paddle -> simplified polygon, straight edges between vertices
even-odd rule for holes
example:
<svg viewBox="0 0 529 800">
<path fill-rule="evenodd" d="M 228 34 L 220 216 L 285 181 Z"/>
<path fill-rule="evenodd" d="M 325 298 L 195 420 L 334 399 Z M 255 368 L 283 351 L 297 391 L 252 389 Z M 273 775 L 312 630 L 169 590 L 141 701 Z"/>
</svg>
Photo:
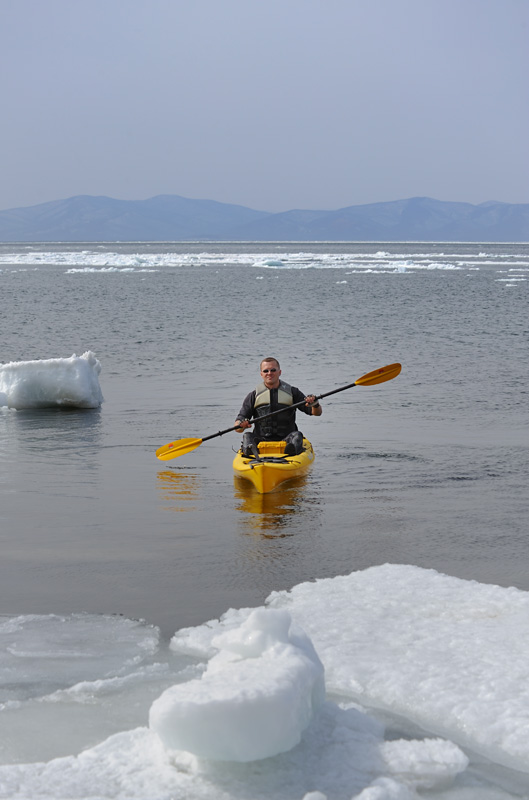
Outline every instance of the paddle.
<svg viewBox="0 0 529 800">
<path fill-rule="evenodd" d="M 164 445 L 156 451 L 156 457 L 163 461 L 170 460 L 190 452 L 199 447 L 203 442 L 223 435 L 229 432 L 237 430 L 238 424 L 226 429 L 202 438 L 185 438 Z M 394 363 L 368 373 L 352 383 L 317 396 L 316 401 L 320 399 L 356 386 L 370 386 L 391 380 L 399 375 L 401 368 L 401 363 Z M 259 422 L 282 412 L 286 409 L 280 409 L 259 418 Z M 304 405 L 304 400 L 289 407 L 293 409 Z"/>
</svg>

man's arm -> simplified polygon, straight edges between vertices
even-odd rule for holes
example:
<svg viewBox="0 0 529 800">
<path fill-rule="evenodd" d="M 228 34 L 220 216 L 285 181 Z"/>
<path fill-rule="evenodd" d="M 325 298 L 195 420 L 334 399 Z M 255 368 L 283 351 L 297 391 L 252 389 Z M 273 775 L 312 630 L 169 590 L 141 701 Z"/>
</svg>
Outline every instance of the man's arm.
<svg viewBox="0 0 529 800">
<path fill-rule="evenodd" d="M 244 400 L 240 411 L 235 420 L 235 425 L 239 422 L 241 423 L 240 427 L 236 428 L 237 432 L 240 432 L 247 428 L 251 427 L 252 423 L 250 421 L 253 414 L 255 399 L 255 390 L 248 394 Z"/>
<path fill-rule="evenodd" d="M 305 405 L 300 406 L 299 409 L 308 415 L 321 416 L 322 412 L 322 407 L 314 394 L 310 394 L 306 396 L 297 388 L 293 386 L 293 399 L 295 404 L 305 401 Z"/>
</svg>

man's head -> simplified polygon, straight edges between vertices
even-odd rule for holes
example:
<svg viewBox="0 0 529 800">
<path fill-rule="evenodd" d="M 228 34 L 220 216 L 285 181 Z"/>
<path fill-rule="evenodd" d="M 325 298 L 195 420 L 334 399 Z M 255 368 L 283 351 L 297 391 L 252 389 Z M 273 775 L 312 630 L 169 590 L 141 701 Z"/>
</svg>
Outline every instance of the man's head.
<svg viewBox="0 0 529 800">
<path fill-rule="evenodd" d="M 276 358 L 270 357 L 262 359 L 260 366 L 261 377 L 264 383 L 267 388 L 275 388 L 279 387 L 281 371 L 279 363 Z"/>
</svg>

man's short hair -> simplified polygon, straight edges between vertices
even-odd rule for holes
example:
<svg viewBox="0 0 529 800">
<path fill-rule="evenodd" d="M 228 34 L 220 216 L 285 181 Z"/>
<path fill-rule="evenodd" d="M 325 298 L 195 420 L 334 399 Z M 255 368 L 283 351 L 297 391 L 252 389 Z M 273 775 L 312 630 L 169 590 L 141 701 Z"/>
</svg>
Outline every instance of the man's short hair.
<svg viewBox="0 0 529 800">
<path fill-rule="evenodd" d="M 260 371 L 262 371 L 262 365 L 266 362 L 275 362 L 275 365 L 276 363 L 278 369 L 280 369 L 280 365 L 278 360 L 274 357 L 266 357 L 265 359 L 264 357 L 260 363 Z"/>
</svg>

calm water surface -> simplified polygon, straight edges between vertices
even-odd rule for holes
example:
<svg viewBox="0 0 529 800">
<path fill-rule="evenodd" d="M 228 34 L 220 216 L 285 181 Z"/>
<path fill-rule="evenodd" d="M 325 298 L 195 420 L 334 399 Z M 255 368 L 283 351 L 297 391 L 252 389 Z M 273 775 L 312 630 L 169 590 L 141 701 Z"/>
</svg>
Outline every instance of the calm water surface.
<svg viewBox="0 0 529 800">
<path fill-rule="evenodd" d="M 416 564 L 457 576 L 529 589 L 526 491 L 529 460 L 527 426 L 529 245 L 481 244 L 171 244 L 1 245 L 2 362 L 62 357 L 92 349 L 102 364 L 100 382 L 106 403 L 98 411 L 0 411 L 0 608 L 3 613 L 104 612 L 148 619 L 167 633 L 217 616 L 230 607 L 260 605 L 269 593 L 312 578 L 333 576 L 387 562 Z M 257 383 L 259 359 L 266 354 L 280 358 L 284 379 L 307 392 L 322 393 L 346 384 L 377 367 L 399 360 L 404 367 L 398 379 L 376 387 L 358 387 L 325 400 L 322 418 L 301 420 L 318 456 L 309 476 L 272 495 L 261 497 L 232 476 L 231 462 L 240 438 L 234 433 L 211 440 L 186 456 L 162 464 L 153 455 L 158 446 L 174 439 L 207 435 L 231 426 L 245 394 Z"/>
</svg>

